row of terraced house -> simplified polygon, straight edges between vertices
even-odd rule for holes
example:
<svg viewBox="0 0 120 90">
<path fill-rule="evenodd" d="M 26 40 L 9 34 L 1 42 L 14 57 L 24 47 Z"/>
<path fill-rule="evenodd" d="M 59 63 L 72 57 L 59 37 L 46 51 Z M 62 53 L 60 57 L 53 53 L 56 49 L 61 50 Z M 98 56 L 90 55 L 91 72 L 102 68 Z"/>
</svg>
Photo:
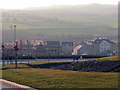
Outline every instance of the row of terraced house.
<svg viewBox="0 0 120 90">
<path fill-rule="evenodd" d="M 44 42 L 41 40 L 37 40 L 33 42 L 33 40 L 18 40 L 17 43 L 19 49 L 17 53 L 18 55 L 23 56 L 51 56 L 66 55 L 71 55 L 73 51 L 73 42 L 66 42 L 52 41 L 48 41 Z M 14 43 L 5 43 L 4 46 L 5 46 L 4 51 L 5 55 L 8 56 L 13 56 L 14 52 L 14 48 L 12 47 L 14 47 Z"/>
<path fill-rule="evenodd" d="M 73 52 L 77 54 L 78 55 L 118 55 L 118 44 L 108 39 L 104 38 L 96 38 L 90 41 L 83 41 L 77 46 L 74 45 L 73 42 L 66 42 L 52 41 L 48 41 L 44 42 L 41 40 L 18 40 L 17 43 L 19 49 L 18 54 L 18 55 L 23 56 L 50 56 L 67 55 L 72 55 Z M 14 53 L 14 42 L 9 42 L 11 43 L 4 43 L 5 49 L 4 47 L 4 52 L 5 56 L 12 56 Z"/>
</svg>

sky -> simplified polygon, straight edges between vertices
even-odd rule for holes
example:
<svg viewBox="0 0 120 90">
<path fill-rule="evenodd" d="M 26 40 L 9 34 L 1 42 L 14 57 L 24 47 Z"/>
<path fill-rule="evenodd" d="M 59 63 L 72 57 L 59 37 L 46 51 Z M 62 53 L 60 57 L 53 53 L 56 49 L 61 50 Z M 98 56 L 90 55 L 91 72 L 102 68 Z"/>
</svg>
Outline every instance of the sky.
<svg viewBox="0 0 120 90">
<path fill-rule="evenodd" d="M 57 5 L 74 5 L 89 4 L 93 3 L 104 4 L 116 4 L 114 5 L 118 4 L 119 0 L 0 0 L 0 8 L 7 9 L 18 9 L 22 8 L 37 7 L 43 7 Z"/>
</svg>

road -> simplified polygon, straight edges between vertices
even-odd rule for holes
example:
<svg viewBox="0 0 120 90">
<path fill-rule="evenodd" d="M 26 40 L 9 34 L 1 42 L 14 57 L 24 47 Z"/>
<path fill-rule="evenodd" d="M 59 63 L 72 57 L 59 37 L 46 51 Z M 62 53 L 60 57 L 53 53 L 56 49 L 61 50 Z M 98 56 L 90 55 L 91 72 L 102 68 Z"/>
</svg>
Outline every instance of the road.
<svg viewBox="0 0 120 90">
<path fill-rule="evenodd" d="M 47 62 L 50 61 L 48 62 L 52 61 L 56 61 L 54 62 L 61 61 L 73 61 L 73 59 L 69 58 L 67 59 L 29 59 L 29 62 Z M 27 63 L 28 61 L 28 59 L 20 59 L 22 60 L 18 59 L 18 63 L 22 62 L 23 63 Z M 91 58 L 89 59 L 78 59 L 78 61 L 85 61 L 93 59 Z M 7 61 L 8 60 L 5 60 L 5 64 L 8 64 Z M 0 60 L 0 64 L 2 64 L 2 60 Z M 14 59 L 13 62 L 14 64 Z"/>
</svg>

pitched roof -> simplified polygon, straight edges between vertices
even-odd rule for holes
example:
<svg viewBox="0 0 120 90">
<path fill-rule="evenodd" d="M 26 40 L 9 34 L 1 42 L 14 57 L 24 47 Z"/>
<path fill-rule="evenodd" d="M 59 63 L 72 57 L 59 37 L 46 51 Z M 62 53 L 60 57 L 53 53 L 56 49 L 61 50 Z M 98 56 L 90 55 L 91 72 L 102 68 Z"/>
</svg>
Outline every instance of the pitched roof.
<svg viewBox="0 0 120 90">
<path fill-rule="evenodd" d="M 72 47 L 73 46 L 73 42 L 62 42 L 62 46 L 68 45 Z"/>
<path fill-rule="evenodd" d="M 90 43 L 97 44 L 98 44 L 102 42 L 102 41 L 106 41 L 112 44 L 116 44 L 112 41 L 107 39 L 98 38 L 96 39 Z"/>
<path fill-rule="evenodd" d="M 47 45 L 60 45 L 60 42 L 58 41 L 47 41 L 47 43 L 46 41 Z"/>
</svg>

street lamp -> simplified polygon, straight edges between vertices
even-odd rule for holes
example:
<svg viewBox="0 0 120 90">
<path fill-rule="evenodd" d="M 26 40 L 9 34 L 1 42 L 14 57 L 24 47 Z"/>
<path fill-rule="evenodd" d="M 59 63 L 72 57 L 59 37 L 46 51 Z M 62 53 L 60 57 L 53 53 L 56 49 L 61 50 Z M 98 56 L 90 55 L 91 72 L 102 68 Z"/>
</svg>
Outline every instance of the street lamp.
<svg viewBox="0 0 120 90">
<path fill-rule="evenodd" d="M 14 46 L 16 42 L 16 25 L 14 25 Z"/>
<path fill-rule="evenodd" d="M 14 25 L 14 49 L 15 53 L 14 54 L 15 64 L 16 64 L 15 68 L 17 68 L 17 54 L 18 48 L 16 40 L 16 25 Z"/>
<path fill-rule="evenodd" d="M 16 66 L 15 68 L 17 68 L 17 51 L 19 50 L 18 47 L 16 40 L 16 27 L 18 26 L 14 25 L 10 25 L 11 30 L 13 27 L 14 29 L 14 58 Z"/>
</svg>

